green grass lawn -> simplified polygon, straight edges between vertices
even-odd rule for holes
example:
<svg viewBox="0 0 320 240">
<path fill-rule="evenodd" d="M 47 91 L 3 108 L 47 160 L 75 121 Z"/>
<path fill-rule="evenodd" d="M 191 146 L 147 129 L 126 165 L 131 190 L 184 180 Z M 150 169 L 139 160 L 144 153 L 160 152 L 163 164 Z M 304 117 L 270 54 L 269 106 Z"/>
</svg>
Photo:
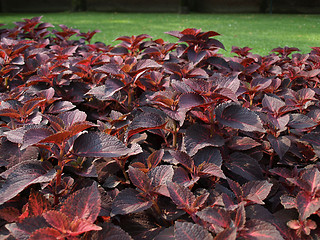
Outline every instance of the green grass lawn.
<svg viewBox="0 0 320 240">
<path fill-rule="evenodd" d="M 167 41 L 174 42 L 175 38 L 168 36 L 163 32 L 175 30 L 182 30 L 186 28 L 200 28 L 204 31 L 211 30 L 215 31 L 221 34 L 218 38 L 225 46 L 227 51 L 221 52 L 228 56 L 232 46 L 244 47 L 247 46 L 253 48 L 252 52 L 264 55 L 268 54 L 272 49 L 281 46 L 297 47 L 304 53 L 310 52 L 312 46 L 320 46 L 320 15 L 305 15 L 251 14 L 177 14 L 171 13 L 169 14 L 117 13 L 85 12 L 75 13 L 64 12 L 66 13 L 55 13 L 33 14 L 29 13 L 13 14 L 0 13 L 0 23 L 8 24 L 8 27 L 12 27 L 14 22 L 19 21 L 23 18 L 30 18 L 41 15 L 43 16 L 43 21 L 52 23 L 56 26 L 62 24 L 85 31 L 98 29 L 102 31 L 94 37 L 93 41 L 100 41 L 109 44 L 114 44 L 113 40 L 119 36 L 128 35 L 148 34 L 155 38 L 162 38 Z"/>
</svg>

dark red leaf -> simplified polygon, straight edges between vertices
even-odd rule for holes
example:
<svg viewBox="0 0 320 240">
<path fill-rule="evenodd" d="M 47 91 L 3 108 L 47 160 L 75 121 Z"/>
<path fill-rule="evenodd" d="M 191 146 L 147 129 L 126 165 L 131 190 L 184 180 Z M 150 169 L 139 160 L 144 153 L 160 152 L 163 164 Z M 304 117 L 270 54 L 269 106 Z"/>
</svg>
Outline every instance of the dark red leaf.
<svg viewBox="0 0 320 240">
<path fill-rule="evenodd" d="M 175 240 L 174 235 L 174 227 L 172 226 L 168 228 L 166 228 L 157 235 L 154 239 L 155 240 Z"/>
<path fill-rule="evenodd" d="M 42 215 L 43 212 L 47 211 L 50 207 L 50 202 L 39 192 L 37 192 L 34 190 L 32 188 L 29 197 L 28 208 L 29 216 L 38 216 Z"/>
<path fill-rule="evenodd" d="M 50 127 L 57 132 L 65 130 L 65 125 L 63 121 L 60 117 L 56 116 L 57 115 L 45 114 L 47 115 L 43 115 L 50 123 Z"/>
<path fill-rule="evenodd" d="M 219 69 L 229 69 L 229 65 L 227 61 L 223 58 L 221 57 L 217 57 L 213 56 L 215 57 L 209 57 L 206 61 L 213 66 Z"/>
<path fill-rule="evenodd" d="M 314 122 L 318 122 L 319 124 L 320 120 L 320 109 L 314 109 L 310 110 L 307 114 L 307 116 L 313 120 Z"/>
<path fill-rule="evenodd" d="M 101 132 L 90 132 L 85 134 L 80 135 L 75 141 L 73 146 L 73 150 L 76 155 L 86 157 L 119 157 L 131 154 L 139 153 L 140 151 L 139 149 L 127 148 L 119 139 L 114 136 L 109 135 Z"/>
<path fill-rule="evenodd" d="M 12 109 L 6 108 L 8 109 L 0 109 L 0 116 L 6 116 L 11 118 L 20 119 L 21 113 L 19 113 L 16 109 Z"/>
<path fill-rule="evenodd" d="M 235 152 L 230 155 L 230 162 L 225 163 L 225 165 L 229 170 L 238 175 L 250 181 L 263 179 L 263 176 L 261 167 L 258 162 L 258 161 L 252 158 L 248 155 L 239 152 Z"/>
<path fill-rule="evenodd" d="M 101 225 L 102 229 L 101 231 L 97 231 L 92 234 L 92 239 L 99 240 L 106 240 L 104 239 L 113 240 L 133 240 L 129 234 L 127 233 L 122 229 L 120 227 L 113 224 L 111 223 L 105 222 Z"/>
<path fill-rule="evenodd" d="M 267 88 L 271 85 L 272 81 L 272 79 L 268 78 L 254 78 L 251 83 L 251 88 L 252 88 L 256 91 L 260 91 Z"/>
<path fill-rule="evenodd" d="M 202 125 L 198 124 L 194 124 L 188 128 L 187 129 L 185 137 L 185 146 L 187 153 L 191 156 L 195 155 L 199 150 L 205 147 L 210 146 L 219 147 L 223 145 L 224 143 L 224 139 L 218 135 L 216 134 L 211 135 L 210 130 L 210 129 Z"/>
<path fill-rule="evenodd" d="M 228 100 L 230 99 L 237 103 L 238 103 L 238 101 L 237 97 L 233 91 L 228 88 L 222 88 L 215 90 L 211 96 L 209 96 L 213 99 L 219 98 Z"/>
<path fill-rule="evenodd" d="M 140 62 L 139 60 L 135 66 L 134 65 L 135 71 L 141 71 L 147 69 L 151 70 L 151 69 L 155 68 L 159 68 L 162 66 L 155 61 L 151 59 L 141 59 Z"/>
<path fill-rule="evenodd" d="M 284 103 L 281 99 L 271 96 L 265 95 L 262 101 L 262 105 L 263 107 L 268 109 L 271 113 L 278 113 L 280 109 L 281 108 L 285 106 L 285 101 Z"/>
<path fill-rule="evenodd" d="M 242 186 L 244 196 L 246 199 L 258 204 L 264 204 L 263 200 L 265 200 L 270 192 L 273 185 L 273 184 L 265 180 L 266 181 L 251 181 Z"/>
<path fill-rule="evenodd" d="M 30 238 L 27 239 L 32 240 L 37 240 L 41 239 L 50 240 L 54 240 L 59 239 L 60 236 L 61 238 L 62 233 L 59 231 L 53 228 L 42 228 L 35 231 L 31 234 Z"/>
<path fill-rule="evenodd" d="M 317 156 L 319 157 L 320 155 L 320 151 L 319 153 L 318 149 L 320 145 L 320 134 L 316 132 L 310 132 L 312 133 L 308 133 L 302 136 L 300 140 L 303 141 L 305 141 L 311 144 L 313 147 Z"/>
<path fill-rule="evenodd" d="M 6 180 L 3 184 L 0 189 L 0 205 L 11 199 L 21 192 L 25 188 L 32 184 L 50 182 L 54 178 L 56 173 L 55 169 L 48 167 L 48 163 L 44 162 L 36 161 L 25 161 L 18 164 L 9 169 L 10 174 L 7 176 Z M 5 171 L 2 175 L 6 174 Z"/>
<path fill-rule="evenodd" d="M 119 214 L 121 215 L 125 215 L 130 213 L 134 213 L 141 212 L 151 207 L 152 205 L 152 201 L 150 201 L 146 200 L 141 197 L 140 198 L 139 192 L 131 188 L 126 188 L 119 193 L 113 201 L 111 208 L 112 209 L 110 215 L 110 216 L 114 216 Z"/>
<path fill-rule="evenodd" d="M 83 122 L 76 122 L 65 131 L 58 132 L 40 141 L 39 143 L 53 143 L 60 144 L 70 138 L 76 135 L 86 129 L 92 127 L 96 126 L 95 124 L 85 121 Z"/>
<path fill-rule="evenodd" d="M 186 153 L 181 151 L 176 150 L 174 151 L 170 151 L 170 154 L 181 164 L 186 168 L 189 170 L 187 171 L 193 172 L 194 164 L 194 162 L 192 158 Z"/>
<path fill-rule="evenodd" d="M 113 55 L 125 55 L 129 53 L 128 49 L 124 47 L 120 46 L 119 46 L 112 48 L 110 51 L 110 53 Z"/>
<path fill-rule="evenodd" d="M 259 220 L 249 220 L 246 225 L 247 230 L 243 232 L 242 237 L 249 240 L 284 240 L 280 233 L 279 232 L 276 228 L 276 227 L 271 224 L 270 223 Z"/>
<path fill-rule="evenodd" d="M 23 137 L 27 130 L 31 128 L 31 126 L 22 126 L 24 127 L 19 127 L 15 129 L 4 132 L 4 134 L 9 141 L 13 143 L 22 144 L 23 142 Z M 37 128 L 36 126 L 33 128 Z"/>
<path fill-rule="evenodd" d="M 212 207 L 208 207 L 196 213 L 197 216 L 201 218 L 201 219 L 214 225 L 214 226 L 218 233 L 221 228 L 225 229 L 226 228 L 229 226 L 231 220 L 229 215 L 227 211 L 222 208 Z"/>
<path fill-rule="evenodd" d="M 71 103 L 72 102 L 66 101 L 57 101 L 50 105 L 50 107 L 48 109 L 47 113 L 55 114 L 68 111 L 76 107 L 76 106 Z"/>
<path fill-rule="evenodd" d="M 149 169 L 155 168 L 161 161 L 164 155 L 164 150 L 162 149 L 154 151 L 152 154 L 151 153 L 147 159 L 147 164 Z"/>
<path fill-rule="evenodd" d="M 236 137 L 232 138 L 230 144 L 229 142 L 229 147 L 234 150 L 247 150 L 258 146 L 261 145 L 260 143 L 249 137 L 245 137 L 235 136 Z"/>
<path fill-rule="evenodd" d="M 245 131 L 252 132 L 256 131 L 259 132 L 265 132 L 265 130 L 262 125 L 262 123 L 258 115 L 252 111 L 248 109 L 244 108 L 237 104 L 233 103 L 225 103 L 218 105 L 215 109 L 216 117 L 218 121 L 222 124 L 233 128 L 238 129 Z"/>
<path fill-rule="evenodd" d="M 39 152 L 38 148 L 34 147 L 31 146 L 23 150 L 21 150 L 18 144 L 9 141 L 4 138 L 3 137 L 0 141 L 0 153 L 1 151 L 0 158 L 0 165 L 5 166 L 10 169 L 12 166 L 24 161 L 31 160 L 37 160 Z"/>
<path fill-rule="evenodd" d="M 48 137 L 54 133 L 49 129 L 47 128 L 33 128 L 28 130 L 27 130 L 23 136 L 23 143 L 21 147 L 21 150 L 23 150 L 30 146 L 38 144 L 40 141 Z"/>
<path fill-rule="evenodd" d="M 298 48 L 285 46 L 286 47 L 280 47 L 272 49 L 271 52 L 276 52 L 282 55 L 284 56 L 282 57 L 285 57 L 292 53 L 292 52 L 297 51 L 301 51 Z"/>
<path fill-rule="evenodd" d="M 227 228 L 215 236 L 214 240 L 227 240 L 225 239 L 232 240 L 236 240 L 237 236 L 237 228 L 235 227 L 229 227 Z"/>
<path fill-rule="evenodd" d="M 168 190 L 170 195 L 170 197 L 175 204 L 176 204 L 178 208 L 187 209 L 193 208 L 192 207 L 193 203 L 196 199 L 192 192 L 191 193 L 190 189 L 183 186 L 179 184 L 172 182 L 168 182 L 167 185 Z"/>
<path fill-rule="evenodd" d="M 96 68 L 95 67 L 95 71 L 109 74 L 117 76 L 123 73 L 121 70 L 120 66 L 117 64 L 112 63 L 109 63 L 105 64 Z"/>
<path fill-rule="evenodd" d="M 201 164 L 208 163 L 213 164 L 219 167 L 221 167 L 222 163 L 222 157 L 220 151 L 215 147 L 205 147 L 197 152 L 193 157 L 195 165 L 199 167 Z"/>
<path fill-rule="evenodd" d="M 281 159 L 282 159 L 285 154 L 289 149 L 291 145 L 291 140 L 286 136 L 280 136 L 277 138 L 276 138 L 272 135 L 268 135 L 267 138 L 269 141 L 272 147 Z"/>
<path fill-rule="evenodd" d="M 179 31 L 167 31 L 169 32 L 164 32 L 167 34 L 173 36 L 177 38 L 180 38 L 182 35 L 183 34 Z"/>
<path fill-rule="evenodd" d="M 184 93 L 180 95 L 178 104 L 179 108 L 181 108 L 189 110 L 194 107 L 200 106 L 201 105 L 205 103 L 205 101 L 203 97 L 199 94 L 190 92 L 188 93 Z"/>
<path fill-rule="evenodd" d="M 129 166 L 129 172 L 128 170 L 130 181 L 131 179 L 132 185 L 133 183 L 136 187 L 145 192 L 148 192 L 150 189 L 150 180 L 146 174 L 140 170 L 131 166 Z"/>
<path fill-rule="evenodd" d="M 199 177 L 195 179 L 191 180 L 190 179 L 189 174 L 183 167 L 179 167 L 174 169 L 173 182 L 175 182 L 186 187 L 193 185 L 199 178 Z"/>
<path fill-rule="evenodd" d="M 290 119 L 288 125 L 289 127 L 297 129 L 302 129 L 300 130 L 311 128 L 317 126 L 317 123 L 312 120 L 312 119 L 307 116 L 303 114 L 290 114 Z"/>
<path fill-rule="evenodd" d="M 174 173 L 173 167 L 170 165 L 160 165 L 152 169 L 148 172 L 148 175 L 151 180 L 151 184 L 154 189 L 152 190 L 158 193 L 166 196 L 169 197 L 170 195 L 167 189 L 167 185 L 166 187 L 167 182 L 172 182 L 173 177 Z"/>
<path fill-rule="evenodd" d="M 77 109 L 76 110 L 65 112 L 60 113 L 58 116 L 64 123 L 65 129 L 67 129 L 76 123 L 81 122 L 85 122 L 86 118 L 87 118 L 87 114 L 84 112 Z"/>
<path fill-rule="evenodd" d="M 203 163 L 197 168 L 198 174 L 198 176 L 202 177 L 206 177 L 215 176 L 221 178 L 226 179 L 226 177 L 223 172 L 221 168 L 221 167 L 218 166 L 212 163 Z"/>
<path fill-rule="evenodd" d="M 290 115 L 288 114 L 287 114 L 280 117 L 275 117 L 271 115 L 267 115 L 267 122 L 271 127 L 272 128 L 276 129 L 280 131 L 284 131 L 285 130 L 290 119 Z"/>
<path fill-rule="evenodd" d="M 320 190 L 320 171 L 316 168 L 310 168 L 305 170 L 301 176 L 300 175 L 301 180 L 304 180 L 305 184 L 303 184 L 307 187 L 303 187 L 304 189 L 305 190 L 312 194 L 313 194 Z"/>
<path fill-rule="evenodd" d="M 71 219 L 70 219 L 63 213 L 55 210 L 51 210 L 44 213 L 43 216 L 47 222 L 48 223 L 54 228 L 62 232 L 62 233 L 66 233 L 70 228 Z"/>
<path fill-rule="evenodd" d="M 225 50 L 225 48 L 223 44 L 219 40 L 215 39 L 209 39 L 207 42 L 207 43 L 210 47 L 211 49 L 214 48 L 214 49 L 216 48 L 220 48 Z"/>
<path fill-rule="evenodd" d="M 83 37 L 84 37 L 84 39 L 90 43 L 90 42 L 92 38 L 96 33 L 101 32 L 100 30 L 96 30 L 92 31 L 88 31 L 87 33 L 81 33 L 77 35 Z"/>
<path fill-rule="evenodd" d="M 70 224 L 70 228 L 72 232 L 68 234 L 70 234 L 70 236 L 76 236 L 86 232 L 93 231 L 98 231 L 102 229 L 101 227 L 92 223 L 92 222 L 85 219 L 79 218 L 80 219 L 75 218 Z"/>
<path fill-rule="evenodd" d="M 201 209 L 203 207 L 207 200 L 210 194 L 211 193 L 207 192 L 205 193 L 200 195 L 196 197 L 196 199 L 193 204 L 193 207 L 197 209 Z"/>
<path fill-rule="evenodd" d="M 298 98 L 300 101 L 305 100 L 315 100 L 314 95 L 315 97 L 315 91 L 311 90 L 313 89 L 308 88 L 304 88 L 297 91 Z M 320 73 L 320 70 L 318 69 L 315 71 L 318 72 L 316 75 Z M 311 70 L 310 72 L 312 72 Z"/>
<path fill-rule="evenodd" d="M 19 209 L 12 207 L 7 207 L 0 209 L 0 218 L 10 223 L 18 221 L 19 217 L 21 214 L 19 210 Z"/>
<path fill-rule="evenodd" d="M 197 224 L 189 223 L 191 222 L 180 222 L 176 221 L 175 224 L 174 231 L 174 235 L 176 240 L 193 240 L 197 239 L 206 240 L 212 240 L 213 238 L 209 231 Z"/>
<path fill-rule="evenodd" d="M 318 197 L 313 197 L 307 193 L 303 191 L 300 191 L 297 196 L 296 198 L 297 206 L 300 217 L 302 220 L 306 220 L 310 215 L 314 214 L 319 210 L 320 206 L 320 198 Z"/>
<path fill-rule="evenodd" d="M 30 235 L 34 232 L 40 229 L 48 228 L 50 226 L 48 224 L 42 216 L 38 216 L 36 217 L 31 217 L 23 219 L 21 222 L 12 223 L 10 224 L 6 224 L 6 227 L 15 238 L 20 240 L 25 240 L 29 239 Z"/>
<path fill-rule="evenodd" d="M 184 34 L 179 40 L 179 42 L 186 42 L 190 44 L 190 45 L 197 42 L 197 39 L 195 35 L 194 37 L 194 33 L 189 34 L 186 32 L 182 33 Z"/>
<path fill-rule="evenodd" d="M 281 203 L 284 207 L 286 209 L 296 208 L 298 207 L 297 204 L 296 198 L 288 195 L 283 195 L 279 198 L 281 199 Z"/>
<path fill-rule="evenodd" d="M 187 52 L 188 57 L 189 61 L 193 63 L 195 65 L 199 63 L 207 54 L 207 52 L 205 51 L 201 51 L 197 52 L 192 48 L 190 48 Z"/>
<path fill-rule="evenodd" d="M 121 80 L 114 78 L 109 78 L 105 80 L 105 85 L 100 86 L 96 86 L 86 93 L 86 95 L 92 95 L 98 99 L 102 101 L 110 99 L 115 93 L 119 91 L 125 86 L 123 82 Z"/>
<path fill-rule="evenodd" d="M 296 230 L 300 228 L 301 228 L 300 222 L 297 220 L 289 220 L 291 221 L 287 222 L 287 226 L 292 229 Z"/>
<path fill-rule="evenodd" d="M 235 227 L 236 225 L 237 229 L 241 229 L 245 226 L 246 220 L 246 214 L 244 205 L 243 203 L 238 205 L 240 206 L 237 209 L 235 218 L 234 223 L 235 221 Z"/>
<path fill-rule="evenodd" d="M 135 117 L 131 123 L 128 128 L 127 137 L 128 140 L 132 135 L 141 132 L 148 130 L 157 129 L 162 129 L 165 127 L 166 123 L 162 116 L 154 112 L 142 112 L 142 113 Z"/>
<path fill-rule="evenodd" d="M 301 71 L 300 74 L 301 76 L 308 79 L 308 78 L 312 78 L 318 75 L 319 73 L 320 75 L 320 69 L 312 69 L 314 70 L 306 71 Z M 309 90 L 313 91 L 310 89 L 309 89 Z"/>
<path fill-rule="evenodd" d="M 239 183 L 232 180 L 228 178 L 227 179 L 228 183 L 230 188 L 236 196 L 237 197 L 242 197 L 243 195 L 243 190 L 240 184 Z"/>
<path fill-rule="evenodd" d="M 81 218 L 86 220 L 91 223 L 95 221 L 98 216 L 100 211 L 101 201 L 100 194 L 96 182 L 89 187 L 84 188 L 77 191 L 71 195 L 64 201 L 60 211 L 66 215 L 70 219 L 74 219 Z"/>
<path fill-rule="evenodd" d="M 237 102 L 237 98 L 235 94 L 236 94 L 239 89 L 241 83 L 239 79 L 237 74 L 229 75 L 231 76 L 226 76 L 218 74 L 216 76 L 215 74 L 210 77 L 210 78 L 214 83 L 216 85 L 217 89 L 224 89 L 229 90 L 233 93 L 235 98 L 235 102 Z M 233 99 L 232 97 L 231 99 Z"/>
</svg>

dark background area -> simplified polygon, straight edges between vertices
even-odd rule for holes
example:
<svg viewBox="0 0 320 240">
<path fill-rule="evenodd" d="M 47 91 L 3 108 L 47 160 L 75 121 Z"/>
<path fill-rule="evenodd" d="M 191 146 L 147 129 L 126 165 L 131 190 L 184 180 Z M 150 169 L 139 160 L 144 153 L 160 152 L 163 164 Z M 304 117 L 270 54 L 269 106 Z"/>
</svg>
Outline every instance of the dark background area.
<svg viewBox="0 0 320 240">
<path fill-rule="evenodd" d="M 215 13 L 291 13 L 312 14 L 316 14 L 320 13 L 320 0 L 150 0 L 68 0 L 0 0 L 0 12 L 50 12 L 73 11 L 94 11 L 117 12 L 174 12 L 185 13 L 192 12 Z"/>
</svg>

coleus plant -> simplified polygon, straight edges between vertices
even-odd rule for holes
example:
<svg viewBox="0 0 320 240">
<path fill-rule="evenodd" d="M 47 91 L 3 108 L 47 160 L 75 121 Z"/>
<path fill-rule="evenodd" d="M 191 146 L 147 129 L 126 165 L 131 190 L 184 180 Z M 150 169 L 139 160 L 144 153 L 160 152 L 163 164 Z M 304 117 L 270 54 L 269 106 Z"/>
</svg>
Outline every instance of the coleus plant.
<svg viewBox="0 0 320 240">
<path fill-rule="evenodd" d="M 189 29 L 167 32 L 179 40 L 173 44 L 144 34 L 116 38 L 120 43 L 114 46 L 91 42 L 97 31 L 82 32 L 61 24 L 57 30 L 52 24 L 43 22 L 39 16 L 16 23 L 13 29 L 0 28 L 0 238 L 15 239 L 207 239 L 318 239 L 320 235 L 320 173 L 319 156 L 320 91 L 318 85 L 320 74 L 320 47 L 315 47 L 307 54 L 296 53 L 300 50 L 293 47 L 277 47 L 267 56 L 254 55 L 251 48 L 232 47 L 233 57 L 224 57 L 221 53 L 225 46 L 214 37 L 220 35 L 213 31 L 204 32 L 200 29 Z"/>
</svg>

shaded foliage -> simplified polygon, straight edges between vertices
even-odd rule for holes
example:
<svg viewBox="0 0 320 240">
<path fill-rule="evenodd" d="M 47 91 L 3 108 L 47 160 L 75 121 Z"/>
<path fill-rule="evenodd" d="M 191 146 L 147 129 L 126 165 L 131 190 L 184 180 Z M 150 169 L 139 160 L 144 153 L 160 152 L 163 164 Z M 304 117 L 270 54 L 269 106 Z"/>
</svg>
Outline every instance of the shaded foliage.
<svg viewBox="0 0 320 240">
<path fill-rule="evenodd" d="M 269 239 L 318 239 L 320 235 L 320 166 L 318 162 L 320 154 L 319 109 L 320 51 L 316 46 L 307 54 L 297 53 L 300 49 L 289 47 L 275 48 L 270 55 L 262 56 L 251 53 L 251 48 L 232 47 L 233 57 L 225 57 L 217 52 L 225 46 L 214 37 L 220 34 L 213 31 L 203 32 L 198 28 L 167 32 L 178 39 L 176 43 L 168 43 L 145 34 L 134 36 L 123 36 L 116 39 L 121 42 L 115 46 L 91 42 L 92 36 L 99 31 L 84 33 L 60 24 L 60 30 L 36 17 L 17 22 L 12 29 L 0 28 L 0 236 L 9 239 Z"/>
</svg>

